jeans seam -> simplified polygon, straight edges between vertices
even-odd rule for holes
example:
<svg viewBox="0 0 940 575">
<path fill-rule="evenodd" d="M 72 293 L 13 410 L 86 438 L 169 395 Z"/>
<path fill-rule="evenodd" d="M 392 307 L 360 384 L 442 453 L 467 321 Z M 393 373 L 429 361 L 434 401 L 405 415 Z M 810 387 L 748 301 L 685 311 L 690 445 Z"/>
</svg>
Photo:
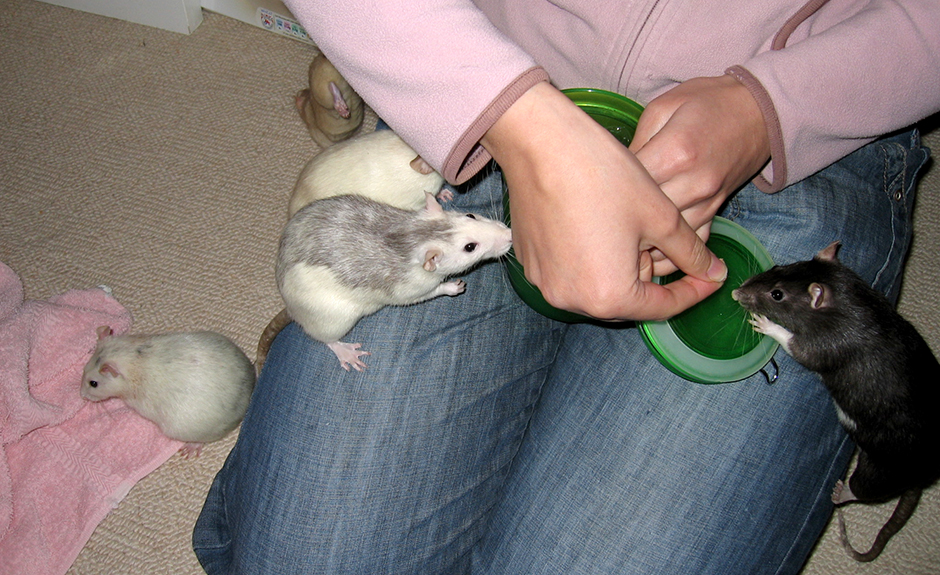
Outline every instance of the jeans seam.
<svg viewBox="0 0 940 575">
<path fill-rule="evenodd" d="M 804 533 L 811 522 L 814 507 L 807 511 L 803 518 L 801 526 L 792 540 L 788 550 L 782 559 L 779 563 L 775 572 L 777 574 L 784 572 L 784 567 L 788 565 L 790 559 L 798 547 L 799 543 L 805 539 Z M 851 440 L 845 435 L 840 443 L 836 453 L 841 452 Z M 825 483 L 820 482 L 820 488 L 817 492 L 817 501 L 821 495 L 826 493 L 829 488 Z M 834 470 L 838 457 L 833 457 L 830 463 L 829 472 L 824 476 L 828 477 L 831 476 Z M 831 519 L 831 510 L 830 512 L 830 519 L 827 519 L 827 526 Z M 818 538 L 814 546 L 818 544 Z"/>
<path fill-rule="evenodd" d="M 900 173 L 889 181 L 890 164 L 887 148 L 885 145 L 880 146 L 883 162 L 883 192 L 888 198 L 889 202 L 892 202 L 891 235 L 892 238 L 890 247 L 886 255 L 885 260 L 873 279 L 872 285 L 877 285 L 893 258 L 897 242 L 897 237 L 898 231 L 897 226 L 898 212 L 894 204 L 895 202 L 889 189 L 890 183 L 896 181 L 899 176 L 902 180 L 902 188 L 906 177 L 906 173 L 907 150 L 902 146 L 898 144 L 890 144 L 901 150 L 902 154 L 901 165 L 905 167 L 901 169 Z"/>
</svg>

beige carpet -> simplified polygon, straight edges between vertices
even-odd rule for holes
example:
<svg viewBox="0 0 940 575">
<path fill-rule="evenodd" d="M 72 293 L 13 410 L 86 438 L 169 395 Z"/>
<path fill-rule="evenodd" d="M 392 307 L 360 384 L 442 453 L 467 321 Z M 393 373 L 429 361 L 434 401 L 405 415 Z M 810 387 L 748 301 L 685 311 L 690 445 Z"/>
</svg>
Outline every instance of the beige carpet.
<svg viewBox="0 0 940 575">
<path fill-rule="evenodd" d="M 317 150 L 294 111 L 292 97 L 303 85 L 312 47 L 211 13 L 191 37 L 25 0 L 3 0 L 4 17 L 0 22 L 0 257 L 21 276 L 28 299 L 42 299 L 70 289 L 106 284 L 135 317 L 135 332 L 210 329 L 227 334 L 252 356 L 257 335 L 281 305 L 273 280 L 275 249 L 291 187 L 302 166 Z M 190 546 L 190 532 L 210 483 L 234 441 L 234 437 L 209 445 L 196 461 L 175 457 L 142 481 L 100 525 L 71 569 L 71 574 L 201 574 Z M 921 574 L 940 573 L 940 490 L 930 490 L 914 518 L 875 565 L 859 566 L 844 555 L 830 528 L 806 569 L 805 574 Z M 935 350 L 940 350 L 940 322 L 937 247 L 940 243 L 940 177 L 935 167 L 922 187 L 917 212 L 917 236 L 902 298 L 902 310 L 927 336 Z M 847 513 L 859 538 L 868 538 L 888 510 L 857 508 Z M 940 152 L 940 133 L 934 129 L 929 138 Z"/>
</svg>

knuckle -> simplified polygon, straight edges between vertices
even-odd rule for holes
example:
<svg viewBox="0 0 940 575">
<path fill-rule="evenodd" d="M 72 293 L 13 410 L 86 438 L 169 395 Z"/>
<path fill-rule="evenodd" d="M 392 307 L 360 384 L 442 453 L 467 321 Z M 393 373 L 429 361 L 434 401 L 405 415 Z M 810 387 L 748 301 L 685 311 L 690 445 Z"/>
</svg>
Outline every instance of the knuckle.
<svg viewBox="0 0 940 575">
<path fill-rule="evenodd" d="M 611 285 L 604 282 L 598 282 L 580 291 L 579 296 L 568 301 L 569 307 L 591 317 L 603 320 L 613 320 L 622 318 L 622 306 L 625 295 L 622 285 Z"/>
</svg>

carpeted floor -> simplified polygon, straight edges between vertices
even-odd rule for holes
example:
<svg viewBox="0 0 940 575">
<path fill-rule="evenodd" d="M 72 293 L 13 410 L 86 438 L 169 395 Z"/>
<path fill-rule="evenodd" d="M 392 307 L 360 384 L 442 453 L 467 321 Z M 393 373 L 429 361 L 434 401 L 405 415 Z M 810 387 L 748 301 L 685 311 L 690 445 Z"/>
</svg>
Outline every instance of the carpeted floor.
<svg viewBox="0 0 940 575">
<path fill-rule="evenodd" d="M 229 336 L 251 355 L 262 328 L 282 306 L 272 277 L 276 246 L 293 182 L 305 162 L 318 151 L 293 109 L 293 94 L 304 86 L 307 66 L 314 53 L 311 47 L 209 12 L 195 34 L 185 36 L 27 0 L 2 0 L 6 17 L 0 23 L 0 257 L 21 276 L 28 299 L 42 299 L 69 289 L 107 284 L 134 316 L 136 333 L 212 328 Z M 202 572 L 190 548 L 191 529 L 211 481 L 234 442 L 234 435 L 207 447 L 197 460 L 175 457 L 137 484 L 124 501 L 101 523 L 71 569 L 70 574 L 196 574 Z M 940 573 L 940 489 L 929 490 L 916 515 L 875 565 L 858 565 L 845 556 L 830 527 L 804 571 L 809 575 Z M 940 351 L 940 287 L 935 270 L 940 266 L 940 171 L 934 165 L 923 184 L 916 212 L 916 237 L 902 296 L 901 311 L 921 329 L 935 350 Z M 846 513 L 857 538 L 868 539 L 891 510 L 855 508 Z M 927 140 L 940 153 L 940 133 L 934 121 Z"/>
</svg>

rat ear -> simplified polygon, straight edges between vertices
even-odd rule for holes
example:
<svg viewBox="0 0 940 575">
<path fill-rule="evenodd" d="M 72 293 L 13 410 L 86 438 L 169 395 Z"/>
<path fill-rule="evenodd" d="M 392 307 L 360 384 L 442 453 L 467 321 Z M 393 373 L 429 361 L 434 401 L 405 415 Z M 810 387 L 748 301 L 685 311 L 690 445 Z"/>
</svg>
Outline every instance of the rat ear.
<svg viewBox="0 0 940 575">
<path fill-rule="evenodd" d="M 113 377 L 120 377 L 121 375 L 120 373 L 114 365 L 114 364 L 108 362 L 104 362 L 99 369 L 99 373 L 103 375 L 110 375 Z"/>
<path fill-rule="evenodd" d="M 442 255 L 442 251 L 438 248 L 432 248 L 427 250 L 423 267 L 426 271 L 431 272 L 435 271 L 437 269 L 438 263 Z"/>
<path fill-rule="evenodd" d="M 100 326 L 96 329 L 96 333 L 99 341 L 113 335 L 113 330 L 108 326 Z"/>
<path fill-rule="evenodd" d="M 814 258 L 825 261 L 837 261 L 836 255 L 841 243 L 838 239 L 830 244 L 825 248 L 818 253 Z"/>
<path fill-rule="evenodd" d="M 430 174 L 434 172 L 434 168 L 429 164 L 419 155 L 414 158 L 409 164 L 411 168 L 420 173 L 426 175 Z"/>
<path fill-rule="evenodd" d="M 347 119 L 350 117 L 350 111 L 340 89 L 335 82 L 331 81 L 328 87 L 333 100 L 333 108 L 342 118 Z"/>
<path fill-rule="evenodd" d="M 443 214 L 443 209 L 436 199 L 431 193 L 425 192 L 426 198 L 426 205 L 425 210 L 428 214 L 433 215 L 439 215 Z"/>
<path fill-rule="evenodd" d="M 832 294 L 830 289 L 826 285 L 813 282 L 808 289 L 810 296 L 810 304 L 813 309 L 818 309 L 828 307 L 832 304 Z"/>
</svg>

